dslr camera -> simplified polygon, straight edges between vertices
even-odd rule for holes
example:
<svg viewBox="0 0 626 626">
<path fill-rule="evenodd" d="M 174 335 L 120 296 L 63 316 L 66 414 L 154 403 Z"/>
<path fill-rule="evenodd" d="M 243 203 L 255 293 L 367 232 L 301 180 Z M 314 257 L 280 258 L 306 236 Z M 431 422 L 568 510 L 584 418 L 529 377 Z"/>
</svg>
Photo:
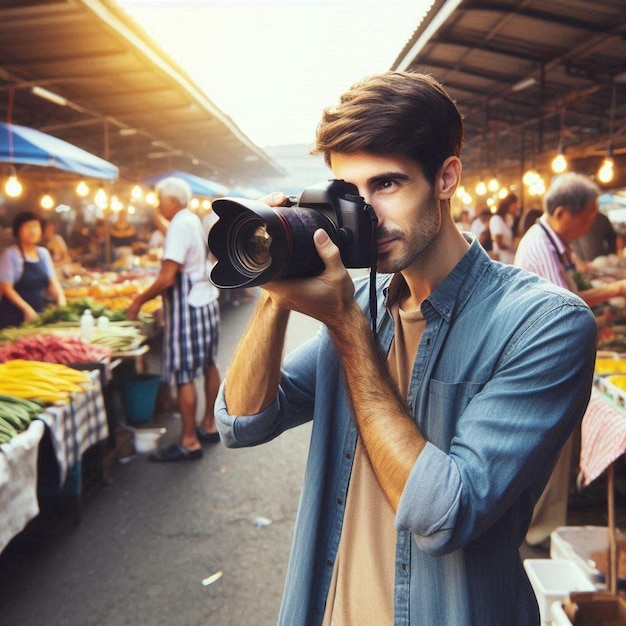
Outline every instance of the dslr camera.
<svg viewBox="0 0 626 626">
<path fill-rule="evenodd" d="M 293 277 L 312 277 L 322 272 L 324 265 L 317 253 L 313 240 L 313 233 L 321 227 L 339 248 L 343 264 L 348 268 L 362 268 L 375 267 L 377 248 L 377 219 L 373 209 L 359 196 L 356 186 L 343 180 L 331 180 L 306 188 L 298 198 L 289 198 L 287 206 L 271 207 L 259 201 L 237 198 L 219 198 L 211 204 L 219 219 L 210 231 L 208 245 L 217 261 L 211 272 L 212 283 L 221 288 L 253 287 L 275 279 Z"/>
</svg>

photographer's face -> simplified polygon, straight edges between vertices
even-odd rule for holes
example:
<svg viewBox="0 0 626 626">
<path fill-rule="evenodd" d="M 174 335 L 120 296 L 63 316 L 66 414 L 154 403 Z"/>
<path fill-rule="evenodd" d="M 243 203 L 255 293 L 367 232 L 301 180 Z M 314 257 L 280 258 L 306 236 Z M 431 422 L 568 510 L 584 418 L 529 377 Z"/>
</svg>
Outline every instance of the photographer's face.
<svg viewBox="0 0 626 626">
<path fill-rule="evenodd" d="M 441 213 L 439 203 L 435 198 L 432 188 L 424 176 L 421 166 L 411 158 L 401 155 L 374 155 L 366 153 L 345 154 L 332 152 L 331 159 L 332 170 L 336 178 L 345 180 L 357 186 L 360 195 L 373 207 L 378 219 L 378 271 L 385 273 L 399 272 L 413 265 L 418 266 L 426 262 L 426 253 L 439 234 L 441 226 Z"/>
</svg>

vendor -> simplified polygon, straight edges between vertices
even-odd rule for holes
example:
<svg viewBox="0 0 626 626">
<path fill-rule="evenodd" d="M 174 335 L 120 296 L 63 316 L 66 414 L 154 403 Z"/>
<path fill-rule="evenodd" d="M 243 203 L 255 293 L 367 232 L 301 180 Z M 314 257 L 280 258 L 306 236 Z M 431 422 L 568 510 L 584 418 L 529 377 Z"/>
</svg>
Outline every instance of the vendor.
<svg viewBox="0 0 626 626">
<path fill-rule="evenodd" d="M 42 228 L 39 216 L 35 212 L 20 212 L 13 220 L 12 230 L 16 243 L 5 250 L 0 256 L 0 328 L 15 326 L 35 320 L 46 305 L 47 294 L 60 306 L 65 305 L 65 296 L 56 276 L 51 256 L 45 247 L 38 245 L 42 238 Z"/>
<path fill-rule="evenodd" d="M 51 219 L 47 219 L 42 222 L 42 231 L 43 235 L 42 242 L 47 249 L 49 251 L 55 267 L 62 267 L 72 262 L 66 242 L 61 235 L 56 232 L 56 223 Z"/>
<path fill-rule="evenodd" d="M 126 211 L 122 210 L 118 212 L 116 221 L 111 227 L 110 232 L 111 242 L 114 247 L 131 247 L 137 238 L 137 234 L 135 226 L 129 221 Z"/>
</svg>

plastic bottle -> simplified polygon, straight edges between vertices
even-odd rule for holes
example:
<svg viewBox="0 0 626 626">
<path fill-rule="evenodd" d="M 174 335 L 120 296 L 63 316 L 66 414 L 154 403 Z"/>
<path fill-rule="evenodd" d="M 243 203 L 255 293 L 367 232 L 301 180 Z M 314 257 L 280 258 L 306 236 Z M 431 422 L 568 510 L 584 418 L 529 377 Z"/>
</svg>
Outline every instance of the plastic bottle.
<svg viewBox="0 0 626 626">
<path fill-rule="evenodd" d="M 80 337 L 88 341 L 93 338 L 94 333 L 95 329 L 95 321 L 92 314 L 91 310 L 87 309 L 83 312 L 80 321 Z"/>
<path fill-rule="evenodd" d="M 105 330 L 108 328 L 109 324 L 109 318 L 103 315 L 103 316 L 98 317 L 97 322 L 97 328 L 100 330 Z"/>
</svg>

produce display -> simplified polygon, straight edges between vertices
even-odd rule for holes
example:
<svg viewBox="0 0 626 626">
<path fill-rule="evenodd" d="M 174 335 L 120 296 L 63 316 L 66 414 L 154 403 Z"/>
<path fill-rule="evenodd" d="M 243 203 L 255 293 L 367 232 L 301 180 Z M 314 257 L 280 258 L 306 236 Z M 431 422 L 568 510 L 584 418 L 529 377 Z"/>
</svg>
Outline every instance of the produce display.
<svg viewBox="0 0 626 626">
<path fill-rule="evenodd" d="M 91 380 L 88 372 L 74 369 L 66 365 L 46 362 L 21 359 L 16 359 L 0 364 L 0 395 L 38 401 L 49 404 L 68 401 L 72 393 L 84 392 L 85 387 L 80 385 L 90 384 Z"/>
<path fill-rule="evenodd" d="M 626 358 L 622 358 L 616 352 L 614 355 L 606 356 L 601 356 L 600 354 L 596 357 L 595 366 L 595 373 L 599 375 L 603 375 L 621 373 L 626 373 Z"/>
<path fill-rule="evenodd" d="M 0 344 L 0 363 L 18 359 L 67 364 L 76 363 L 97 362 L 111 357 L 112 349 L 108 347 L 88 342 L 76 336 L 61 336 L 53 334 L 39 334 L 18 336 L 14 341 L 8 341 Z"/>
<path fill-rule="evenodd" d="M 27 429 L 32 420 L 40 413 L 43 407 L 43 403 L 24 399 L 13 396 L 0 395 L 0 444 L 9 443 L 14 436 Z"/>
</svg>

